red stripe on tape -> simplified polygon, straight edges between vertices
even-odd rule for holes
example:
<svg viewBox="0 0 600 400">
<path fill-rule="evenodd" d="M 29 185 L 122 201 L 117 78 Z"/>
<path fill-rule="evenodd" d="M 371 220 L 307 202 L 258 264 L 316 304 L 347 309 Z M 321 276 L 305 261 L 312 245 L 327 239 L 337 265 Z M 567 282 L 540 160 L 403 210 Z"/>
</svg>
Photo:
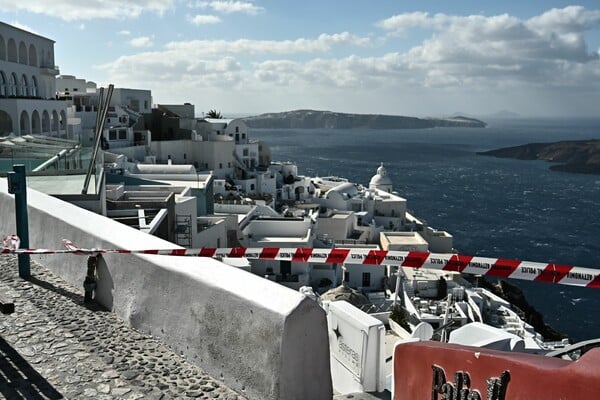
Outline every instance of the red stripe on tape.
<svg viewBox="0 0 600 400">
<path fill-rule="evenodd" d="M 600 273 L 598 273 L 592 281 L 586 285 L 586 287 L 598 289 L 600 289 Z"/>
<path fill-rule="evenodd" d="M 387 256 L 388 251 L 382 250 L 370 250 L 368 254 L 364 260 L 363 259 L 363 264 L 374 265 L 379 265 L 384 261 L 386 254 Z"/>
<path fill-rule="evenodd" d="M 242 247 L 236 247 L 232 248 L 228 256 L 229 257 L 244 257 L 246 250 L 246 248 Z"/>
<path fill-rule="evenodd" d="M 402 264 L 402 266 L 410 267 L 415 268 L 421 268 L 424 264 L 428 257 L 429 257 L 430 253 L 426 252 L 409 252 Z"/>
<path fill-rule="evenodd" d="M 201 257 L 214 257 L 215 254 L 217 250 L 216 248 L 202 248 L 199 253 L 198 256 Z"/>
<path fill-rule="evenodd" d="M 573 267 L 565 265 L 552 264 L 548 264 L 544 270 L 533 280 L 539 282 L 547 282 L 554 283 L 559 282 L 570 272 Z"/>
<path fill-rule="evenodd" d="M 185 256 L 186 254 L 186 249 L 174 249 L 171 251 L 171 255 L 178 256 Z"/>
<path fill-rule="evenodd" d="M 467 266 L 471 261 L 473 257 L 471 256 L 453 255 L 442 269 L 446 271 L 453 271 L 461 273 Z"/>
<path fill-rule="evenodd" d="M 312 253 L 313 249 L 311 248 L 297 248 L 292 258 L 292 261 L 305 262 L 309 259 Z"/>
<path fill-rule="evenodd" d="M 269 259 L 271 260 L 275 259 L 279 252 L 279 248 L 263 248 L 261 252 L 260 257 L 262 259 Z"/>
<path fill-rule="evenodd" d="M 151 254 L 155 255 L 159 253 L 159 250 L 155 249 L 151 250 L 142 250 L 143 254 Z"/>
<path fill-rule="evenodd" d="M 504 278 L 508 278 L 518 267 L 521 263 L 521 261 L 504 259 L 498 259 L 492 266 L 486 274 L 487 275 L 499 277 Z"/>
<path fill-rule="evenodd" d="M 347 256 L 350 251 L 349 249 L 333 248 L 330 252 L 325 262 L 328 263 L 343 263 L 346 259 Z"/>
</svg>

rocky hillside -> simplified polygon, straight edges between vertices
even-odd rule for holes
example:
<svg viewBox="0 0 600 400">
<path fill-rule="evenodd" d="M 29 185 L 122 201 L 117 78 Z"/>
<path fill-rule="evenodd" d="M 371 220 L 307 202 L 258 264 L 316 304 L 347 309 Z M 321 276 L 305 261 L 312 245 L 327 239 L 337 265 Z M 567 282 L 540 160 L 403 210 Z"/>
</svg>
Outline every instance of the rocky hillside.
<svg viewBox="0 0 600 400">
<path fill-rule="evenodd" d="M 371 129 L 418 129 L 438 127 L 474 127 L 481 128 L 487 126 L 484 122 L 476 119 L 458 116 L 444 119 L 426 118 L 425 119 L 412 117 L 372 114 L 351 114 L 326 111 L 304 110 L 296 110 L 286 112 L 261 114 L 261 115 L 244 118 L 248 126 L 253 128 L 294 129 L 316 129 L 320 128 L 331 129 L 352 129 L 356 128 Z"/>
<path fill-rule="evenodd" d="M 504 148 L 479 153 L 477 154 L 486 155 L 504 158 L 511 158 L 523 160 L 542 160 L 559 163 L 550 167 L 553 170 L 578 173 L 600 174 L 600 140 L 584 140 L 582 141 L 565 141 L 550 143 L 533 143 L 519 146 Z"/>
</svg>

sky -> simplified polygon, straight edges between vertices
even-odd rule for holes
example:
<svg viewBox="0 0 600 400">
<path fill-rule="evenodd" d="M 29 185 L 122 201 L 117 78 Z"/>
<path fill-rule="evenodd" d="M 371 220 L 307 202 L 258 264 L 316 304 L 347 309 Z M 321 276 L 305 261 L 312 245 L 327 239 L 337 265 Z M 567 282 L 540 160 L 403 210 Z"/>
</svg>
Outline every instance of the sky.
<svg viewBox="0 0 600 400">
<path fill-rule="evenodd" d="M 226 116 L 305 109 L 418 116 L 448 116 L 456 113 L 483 116 L 506 110 L 525 116 L 565 117 L 600 116 L 600 2 L 596 0 L 572 2 L 546 0 L 528 1 L 481 1 L 301 0 L 224 0 L 218 1 L 176 0 L 0 0 L 0 20 L 55 40 L 55 61 L 63 75 L 71 75 L 95 82 L 99 85 L 151 90 L 154 104 L 195 104 L 197 115 L 215 108 Z"/>
</svg>

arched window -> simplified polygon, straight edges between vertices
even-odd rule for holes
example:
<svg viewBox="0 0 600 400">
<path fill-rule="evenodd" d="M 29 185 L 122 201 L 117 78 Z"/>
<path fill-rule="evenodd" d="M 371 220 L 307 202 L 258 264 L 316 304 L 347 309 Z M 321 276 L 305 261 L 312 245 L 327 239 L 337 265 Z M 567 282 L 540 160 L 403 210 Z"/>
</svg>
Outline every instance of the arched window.
<svg viewBox="0 0 600 400">
<path fill-rule="evenodd" d="M 32 118 L 31 125 L 32 126 L 31 133 L 36 134 L 40 134 L 41 132 L 41 127 L 40 118 L 39 114 L 37 110 L 34 110 L 32 114 Z"/>
<path fill-rule="evenodd" d="M 23 74 L 21 78 L 20 86 L 21 96 L 28 96 L 29 94 L 29 90 L 27 78 L 25 74 Z"/>
<path fill-rule="evenodd" d="M 0 34 L 0 60 L 6 60 L 6 47 L 4 39 Z"/>
<path fill-rule="evenodd" d="M 0 97 L 4 97 L 7 96 L 7 84 L 6 77 L 3 71 L 0 71 Z"/>
<path fill-rule="evenodd" d="M 13 125 L 11 116 L 5 111 L 4 110 L 0 110 L 0 135 L 4 136 L 9 134 L 13 132 Z"/>
<path fill-rule="evenodd" d="M 12 73 L 10 76 L 9 87 L 9 91 L 8 95 L 11 96 L 16 96 L 17 94 L 17 78 L 15 73 Z"/>
<path fill-rule="evenodd" d="M 28 52 L 27 47 L 23 41 L 21 41 L 19 45 L 19 63 L 27 65 L 28 63 Z"/>
<path fill-rule="evenodd" d="M 31 128 L 29 116 L 27 112 L 26 111 L 22 111 L 20 118 L 20 134 L 22 135 L 31 133 Z"/>
<path fill-rule="evenodd" d="M 59 116 L 56 110 L 53 110 L 51 118 L 51 131 L 58 134 L 60 132 L 59 129 Z"/>
<path fill-rule="evenodd" d="M 42 114 L 42 132 L 45 133 L 49 132 L 50 130 L 50 116 L 47 110 L 44 110 Z"/>
<path fill-rule="evenodd" d="M 17 53 L 16 41 L 15 43 L 14 39 L 10 38 L 8 41 L 8 53 L 7 55 L 8 61 L 13 62 L 17 62 L 18 58 Z"/>
<path fill-rule="evenodd" d="M 29 47 L 29 65 L 37 67 L 37 56 L 35 47 L 32 43 Z"/>
<path fill-rule="evenodd" d="M 31 96 L 38 97 L 38 87 L 37 78 L 34 76 L 32 76 L 31 92 Z"/>
<path fill-rule="evenodd" d="M 66 128 L 66 122 L 67 120 L 66 113 L 65 111 L 61 111 L 60 114 L 60 124 L 59 129 L 61 130 L 65 130 Z"/>
</svg>

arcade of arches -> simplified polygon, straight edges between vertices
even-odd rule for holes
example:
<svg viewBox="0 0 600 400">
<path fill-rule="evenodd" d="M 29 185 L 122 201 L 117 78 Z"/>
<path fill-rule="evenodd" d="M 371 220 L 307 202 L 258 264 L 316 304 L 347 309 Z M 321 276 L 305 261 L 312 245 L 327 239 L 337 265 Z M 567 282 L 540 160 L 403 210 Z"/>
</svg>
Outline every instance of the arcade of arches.
<svg viewBox="0 0 600 400">
<path fill-rule="evenodd" d="M 66 130 L 66 114 L 61 103 L 54 104 L 44 101 L 34 105 L 25 103 L 22 107 L 17 106 L 17 113 L 12 115 L 0 109 L 0 135 L 6 135 L 12 132 L 19 134 L 38 134 L 45 133 L 58 135 Z M 0 34 L 0 61 L 5 61 L 8 69 L 13 69 L 9 63 L 21 64 L 29 67 L 54 68 L 53 54 L 49 50 L 37 49 L 34 44 L 26 44 L 23 40 L 18 41 L 13 38 L 5 38 Z M 39 86 L 39 78 L 33 73 L 9 72 L 0 68 L 0 98 L 21 99 L 33 99 L 38 100 L 43 98 L 43 92 Z"/>
</svg>

